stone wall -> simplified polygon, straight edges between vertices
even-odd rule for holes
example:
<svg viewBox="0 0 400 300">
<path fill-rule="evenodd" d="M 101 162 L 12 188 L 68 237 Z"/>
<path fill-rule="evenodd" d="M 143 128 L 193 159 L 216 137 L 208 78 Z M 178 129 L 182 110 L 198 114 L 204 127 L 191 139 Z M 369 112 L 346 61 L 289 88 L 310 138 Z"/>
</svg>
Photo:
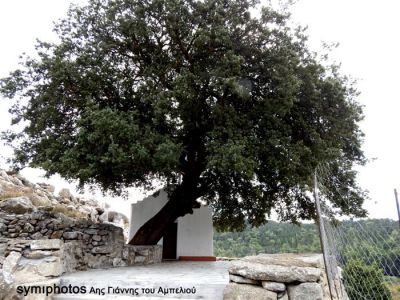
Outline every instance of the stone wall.
<svg viewBox="0 0 400 300">
<path fill-rule="evenodd" d="M 160 245 L 152 246 L 131 246 L 117 241 L 112 244 L 106 244 L 88 248 L 83 239 L 70 240 L 52 239 L 31 240 L 13 239 L 0 239 L 0 300 L 7 295 L 13 295 L 17 298 L 9 298 L 12 299 L 18 299 L 15 288 L 19 285 L 28 285 L 33 284 L 42 286 L 49 284 L 59 284 L 59 278 L 62 274 L 69 273 L 89 268 L 104 268 L 124 266 L 130 266 L 138 264 L 147 264 L 161 262 L 162 254 L 162 249 Z M 91 228 L 93 236 L 96 236 L 94 228 Z"/>
<path fill-rule="evenodd" d="M 94 201 L 75 197 L 66 189 L 61 190 L 58 196 L 54 196 L 54 188 L 46 184 L 32 184 L 21 176 L 0 170 L 0 300 L 7 295 L 16 295 L 14 290 L 17 284 L 37 284 L 42 285 L 58 283 L 60 275 L 81 270 L 127 266 L 138 264 L 148 264 L 161 262 L 162 256 L 162 246 L 138 246 L 126 245 L 122 228 L 109 223 L 118 220 L 122 215 L 113 214 L 110 221 L 110 212 L 105 211 Z M 122 226 L 126 222 L 122 219 Z"/>
<path fill-rule="evenodd" d="M 331 298 L 324 270 L 323 255 L 313 254 L 309 255 L 299 254 L 258 254 L 260 255 L 247 257 L 233 262 L 229 270 L 230 282 L 224 290 L 224 300 L 253 299 L 278 300 L 349 300 L 344 290 L 338 291 L 339 296 L 335 294 Z M 337 287 L 341 287 L 339 278 L 335 278 L 335 283 Z"/>
<path fill-rule="evenodd" d="M 161 262 L 162 256 L 162 246 L 134 246 L 125 244 L 122 228 L 106 223 L 95 223 L 91 220 L 78 220 L 69 218 L 61 214 L 57 215 L 52 213 L 38 210 L 29 213 L 19 214 L 10 214 L 0 210 L 0 299 L 4 299 L 2 293 L 15 294 L 14 288 L 19 284 L 27 284 L 32 283 L 45 285 L 49 282 L 54 283 L 61 274 L 90 269 L 130 266 L 137 264 L 148 264 Z"/>
</svg>

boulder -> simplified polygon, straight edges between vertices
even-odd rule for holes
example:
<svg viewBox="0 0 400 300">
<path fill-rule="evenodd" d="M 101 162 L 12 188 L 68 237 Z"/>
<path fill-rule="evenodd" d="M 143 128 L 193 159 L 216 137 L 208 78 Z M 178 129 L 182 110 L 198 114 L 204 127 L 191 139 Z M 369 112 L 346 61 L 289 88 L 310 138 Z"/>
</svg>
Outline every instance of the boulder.
<svg viewBox="0 0 400 300">
<path fill-rule="evenodd" d="M 289 298 L 287 292 L 283 292 L 281 296 L 278 295 L 278 300 L 289 300 Z"/>
<path fill-rule="evenodd" d="M 260 299 L 265 300 L 277 300 L 277 294 L 257 286 L 251 285 L 230 283 L 224 288 L 224 293 L 223 300 L 256 300 Z"/>
<path fill-rule="evenodd" d="M 278 292 L 282 292 L 286 290 L 286 288 L 285 284 L 278 282 L 266 281 L 262 281 L 262 287 L 268 290 Z"/>
<path fill-rule="evenodd" d="M 7 225 L 3 224 L 5 223 L 0 222 L 0 232 L 8 231 L 7 230 Z"/>
<path fill-rule="evenodd" d="M 254 280 L 242 277 L 243 276 L 239 276 L 231 274 L 230 273 L 229 278 L 231 282 L 247 284 L 251 284 L 258 285 L 259 283 L 259 281 Z"/>
<path fill-rule="evenodd" d="M 30 247 L 33 250 L 50 250 L 52 249 L 57 250 L 61 248 L 63 244 L 63 243 L 61 240 L 57 239 L 47 239 L 45 240 L 35 240 L 31 242 Z"/>
<path fill-rule="evenodd" d="M 52 259 L 45 259 L 42 264 L 41 264 L 37 266 L 38 274 L 47 277 L 55 277 L 60 276 L 63 272 L 63 266 L 60 258 L 58 257 L 48 257 Z"/>
<path fill-rule="evenodd" d="M 323 300 L 323 294 L 321 286 L 317 283 L 300 283 L 302 284 L 294 285 L 289 285 L 288 288 L 288 295 L 290 300 Z"/>
<path fill-rule="evenodd" d="M 114 258 L 113 261 L 113 266 L 116 267 L 123 267 L 127 266 L 127 263 L 123 260 L 120 258 Z"/>
<path fill-rule="evenodd" d="M 240 276 L 255 280 L 270 281 L 287 283 L 294 282 L 315 282 L 319 280 L 322 274 L 321 269 L 309 267 L 284 266 L 276 265 L 264 264 L 255 262 L 245 261 L 234 261 L 229 269 L 229 273 Z"/>
<path fill-rule="evenodd" d="M 0 271 L 0 299 L 5 299 L 6 296 L 9 295 L 12 289 L 12 285 L 8 282 L 7 283 L 2 273 Z"/>
<path fill-rule="evenodd" d="M 78 238 L 78 232 L 66 232 L 63 234 L 63 238 L 67 240 L 74 240 Z"/>
<path fill-rule="evenodd" d="M 34 207 L 31 201 L 28 197 L 22 196 L 21 197 L 17 197 L 5 199 L 0 202 L 0 209 L 1 209 L 9 213 L 20 214 L 28 213 L 33 211 Z"/>
<path fill-rule="evenodd" d="M 269 254 L 265 254 L 263 253 L 256 256 L 248 256 L 241 259 L 241 260 L 246 261 L 264 264 L 267 265 L 271 265 L 290 266 L 303 267 L 324 268 L 324 263 L 322 254 L 295 254 L 291 253 Z"/>
<path fill-rule="evenodd" d="M 102 246 L 94 247 L 91 251 L 92 253 L 97 254 L 105 254 L 113 252 L 113 250 L 112 245 L 108 245 L 106 246 Z"/>
<path fill-rule="evenodd" d="M 34 230 L 34 226 L 29 223 L 25 223 L 24 227 L 23 228 L 24 231 L 30 233 L 32 233 Z"/>
<path fill-rule="evenodd" d="M 65 198 L 71 198 L 72 195 L 69 189 L 65 188 L 64 188 L 60 190 L 58 195 L 60 196 L 58 197 Z"/>
<path fill-rule="evenodd" d="M 50 256 L 54 255 L 55 251 L 50 251 L 36 250 L 34 251 L 24 251 L 23 256 L 30 259 L 39 259 Z"/>
<path fill-rule="evenodd" d="M 17 268 L 17 267 L 22 255 L 18 252 L 13 251 L 9 253 L 9 254 L 5 259 L 3 263 L 3 274 L 4 278 L 3 279 L 7 284 L 11 284 L 13 282 L 14 278 L 13 274 Z"/>
<path fill-rule="evenodd" d="M 52 205 L 51 201 L 50 201 L 46 195 L 41 196 L 37 194 L 33 193 L 34 194 L 30 195 L 30 199 L 33 205 L 39 207 L 39 206 L 44 207 L 48 207 Z"/>
</svg>

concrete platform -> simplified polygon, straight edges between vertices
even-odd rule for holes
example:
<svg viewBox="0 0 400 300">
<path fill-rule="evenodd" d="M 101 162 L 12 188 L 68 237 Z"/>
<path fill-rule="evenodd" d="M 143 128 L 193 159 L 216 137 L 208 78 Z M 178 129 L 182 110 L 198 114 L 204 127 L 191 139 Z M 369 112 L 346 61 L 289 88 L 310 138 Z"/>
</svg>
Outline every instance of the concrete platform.
<svg viewBox="0 0 400 300">
<path fill-rule="evenodd" d="M 53 296 L 55 300 L 72 299 L 132 299 L 132 298 L 149 300 L 154 299 L 201 299 L 218 300 L 223 298 L 223 290 L 229 281 L 228 269 L 231 263 L 226 261 L 208 262 L 190 262 L 174 261 L 172 262 L 165 262 L 158 264 L 143 266 L 125 267 L 102 270 L 94 270 L 79 272 L 62 276 L 61 279 L 61 286 L 67 287 L 71 286 L 86 287 L 86 293 L 82 294 L 65 294 Z"/>
</svg>

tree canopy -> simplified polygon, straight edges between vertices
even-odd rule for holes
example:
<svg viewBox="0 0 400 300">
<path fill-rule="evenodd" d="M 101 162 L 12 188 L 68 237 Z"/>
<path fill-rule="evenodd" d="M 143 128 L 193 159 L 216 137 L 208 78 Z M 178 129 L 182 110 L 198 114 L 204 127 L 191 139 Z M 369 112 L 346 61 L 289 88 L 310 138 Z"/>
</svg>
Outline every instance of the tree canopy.
<svg viewBox="0 0 400 300">
<path fill-rule="evenodd" d="M 15 148 L 14 165 L 18 169 L 27 165 L 42 168 L 50 175 L 57 173 L 67 179 L 78 179 L 81 185 L 97 185 L 104 189 L 118 193 L 129 186 L 151 186 L 155 178 L 164 182 L 173 197 L 187 199 L 173 203 L 179 211 L 174 217 L 190 213 L 199 197 L 214 208 L 214 223 L 222 229 L 242 229 L 246 220 L 253 225 L 260 225 L 274 209 L 283 221 L 314 218 L 314 205 L 309 193 L 314 169 L 321 163 L 329 165 L 334 175 L 330 198 L 339 212 L 356 215 L 366 214 L 362 208 L 363 194 L 355 182 L 354 164 L 362 164 L 366 161 L 361 148 L 363 134 L 357 125 L 362 118 L 362 109 L 355 99 L 357 93 L 351 82 L 334 67 L 325 66 L 308 48 L 304 29 L 288 26 L 289 12 L 259 6 L 252 0 L 90 0 L 85 7 L 71 7 L 67 17 L 54 26 L 60 41 L 56 43 L 38 41 L 36 58 L 24 57 L 21 68 L 1 80 L 1 95 L 17 100 L 12 109 L 13 124 L 22 123 L 21 131 L 5 133 L 5 137 Z M 260 14 L 250 13 L 256 6 Z M 335 197 L 338 187 L 342 197 Z M 344 195 L 348 201 L 340 201 Z"/>
</svg>

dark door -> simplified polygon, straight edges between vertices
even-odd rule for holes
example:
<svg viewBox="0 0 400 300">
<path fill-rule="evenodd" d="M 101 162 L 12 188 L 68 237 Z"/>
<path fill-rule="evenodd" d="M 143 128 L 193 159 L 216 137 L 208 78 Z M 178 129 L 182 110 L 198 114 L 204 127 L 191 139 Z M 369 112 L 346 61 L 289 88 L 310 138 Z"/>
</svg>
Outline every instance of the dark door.
<svg viewBox="0 0 400 300">
<path fill-rule="evenodd" d="M 177 223 L 171 223 L 173 224 L 169 225 L 163 237 L 163 259 L 168 259 L 175 260 L 177 255 Z"/>
</svg>

